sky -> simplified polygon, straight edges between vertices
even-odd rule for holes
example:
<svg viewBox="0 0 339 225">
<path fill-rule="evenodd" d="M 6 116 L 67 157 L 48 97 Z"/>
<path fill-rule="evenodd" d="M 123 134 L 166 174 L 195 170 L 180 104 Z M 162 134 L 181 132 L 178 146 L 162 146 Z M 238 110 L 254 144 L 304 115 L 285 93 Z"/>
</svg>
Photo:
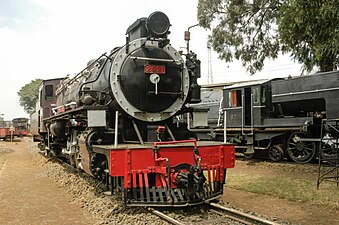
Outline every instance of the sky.
<svg viewBox="0 0 339 225">
<path fill-rule="evenodd" d="M 177 49 L 183 48 L 187 45 L 184 40 L 184 32 L 189 27 L 198 23 L 197 18 L 197 6 L 198 0 L 173 1 L 163 0 L 126 0 L 122 1 L 106 0 L 0 0 L 0 113 L 7 121 L 19 117 L 29 117 L 19 104 L 19 97 L 17 93 L 21 87 L 35 79 L 47 79 L 63 77 L 67 75 L 73 76 L 87 66 L 87 62 L 116 47 L 124 45 L 126 29 L 139 17 L 148 17 L 153 11 L 162 11 L 168 16 L 172 26 L 170 37 L 172 46 Z M 255 75 L 250 76 L 242 66 L 240 62 L 227 63 L 218 59 L 218 54 L 212 51 L 210 68 L 213 76 L 213 83 L 223 83 L 232 81 L 279 77 L 283 77 L 300 74 L 300 65 L 291 61 L 288 56 L 282 56 L 277 60 L 267 62 L 263 71 Z M 191 35 L 190 50 L 196 52 L 201 62 L 201 69 L 202 77 L 198 80 L 198 84 L 207 84 L 208 64 L 207 37 L 211 32 L 199 27 L 190 28 Z"/>
</svg>

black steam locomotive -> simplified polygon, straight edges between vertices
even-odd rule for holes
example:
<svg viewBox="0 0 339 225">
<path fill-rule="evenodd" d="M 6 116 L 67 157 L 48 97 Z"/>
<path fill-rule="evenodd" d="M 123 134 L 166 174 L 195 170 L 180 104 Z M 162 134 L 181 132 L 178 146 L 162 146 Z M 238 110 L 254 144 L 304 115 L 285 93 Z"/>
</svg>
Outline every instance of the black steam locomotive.
<svg viewBox="0 0 339 225">
<path fill-rule="evenodd" d="M 197 83 L 200 73 L 200 62 L 194 53 L 187 53 L 185 62 L 180 53 L 171 46 L 168 37 L 170 25 L 168 17 L 163 12 L 154 12 L 149 17 L 136 20 L 127 30 L 126 45 L 112 49 L 111 54 L 104 54 L 95 60 L 90 61 L 87 67 L 73 78 L 47 80 L 42 82 L 37 109 L 32 122 L 38 129 L 36 139 L 40 138 L 41 142 L 40 147 L 46 154 L 63 159 L 75 167 L 105 182 L 112 192 L 121 192 L 126 205 L 181 206 L 203 203 L 219 196 L 223 193 L 223 185 L 225 181 L 226 169 L 234 166 L 234 146 L 215 142 L 198 142 L 194 139 L 195 134 L 188 130 L 186 124 L 179 123 L 176 117 L 191 110 L 184 105 L 188 103 L 196 103 L 200 101 L 200 87 Z"/>
<path fill-rule="evenodd" d="M 334 71 L 305 76 L 241 82 L 225 85 L 220 90 L 220 85 L 215 85 L 203 88 L 202 93 L 203 102 L 195 105 L 194 108 L 201 111 L 204 105 L 209 105 L 208 119 L 210 128 L 198 127 L 192 127 L 191 131 L 197 132 L 200 139 L 226 140 L 236 144 L 237 152 L 243 152 L 245 156 L 250 158 L 256 155 L 266 155 L 260 153 L 268 153 L 269 158 L 274 161 L 278 161 L 286 157 L 298 163 L 305 163 L 309 162 L 320 154 L 322 159 L 332 162 L 338 162 L 338 143 L 339 131 L 338 127 L 339 111 L 338 103 L 339 97 L 339 71 Z"/>
</svg>

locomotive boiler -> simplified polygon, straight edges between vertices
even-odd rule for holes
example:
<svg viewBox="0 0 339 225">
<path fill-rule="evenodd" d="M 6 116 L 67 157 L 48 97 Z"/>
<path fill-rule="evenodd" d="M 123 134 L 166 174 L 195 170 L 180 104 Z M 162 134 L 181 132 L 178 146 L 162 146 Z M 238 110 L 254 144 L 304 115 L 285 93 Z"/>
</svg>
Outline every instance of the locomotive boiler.
<svg viewBox="0 0 339 225">
<path fill-rule="evenodd" d="M 104 54 L 88 63 L 87 67 L 74 77 L 70 78 L 43 81 L 40 91 L 40 98 L 35 116 L 38 126 L 38 132 L 42 140 L 40 147 L 45 154 L 61 158 L 77 168 L 104 182 L 113 192 L 121 192 L 126 205 L 180 206 L 197 204 L 214 199 L 223 193 L 223 185 L 225 181 L 226 169 L 234 166 L 234 146 L 215 142 L 199 142 L 195 140 L 195 134 L 187 129 L 187 125 L 174 118 L 191 110 L 185 104 L 200 102 L 200 87 L 197 83 L 200 73 L 200 62 L 192 51 L 185 55 L 185 61 L 179 52 L 172 47 L 168 38 L 170 25 L 168 17 L 163 12 L 154 12 L 149 17 L 136 20 L 126 31 L 126 44 L 120 47 L 116 47 L 108 54 Z M 56 86 L 54 81 L 60 81 Z"/>
</svg>

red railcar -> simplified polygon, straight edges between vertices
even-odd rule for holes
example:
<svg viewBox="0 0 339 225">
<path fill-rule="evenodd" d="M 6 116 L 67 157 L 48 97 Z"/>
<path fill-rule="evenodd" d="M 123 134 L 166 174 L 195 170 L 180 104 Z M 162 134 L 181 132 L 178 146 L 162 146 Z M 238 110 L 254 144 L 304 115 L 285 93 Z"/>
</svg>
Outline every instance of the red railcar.
<svg viewBox="0 0 339 225">
<path fill-rule="evenodd" d="M 7 128 L 1 127 L 0 130 L 0 139 L 6 139 L 6 137 L 8 137 L 10 133 L 9 130 L 11 128 Z"/>
<path fill-rule="evenodd" d="M 0 121 L 0 139 L 7 140 L 5 139 L 10 139 L 14 137 L 19 135 L 19 132 L 17 127 L 14 127 L 12 121 Z"/>
<path fill-rule="evenodd" d="M 17 136 L 26 136 L 28 133 L 28 123 L 29 119 L 27 118 L 16 118 L 12 120 L 13 126 L 16 130 L 15 132 Z"/>
</svg>

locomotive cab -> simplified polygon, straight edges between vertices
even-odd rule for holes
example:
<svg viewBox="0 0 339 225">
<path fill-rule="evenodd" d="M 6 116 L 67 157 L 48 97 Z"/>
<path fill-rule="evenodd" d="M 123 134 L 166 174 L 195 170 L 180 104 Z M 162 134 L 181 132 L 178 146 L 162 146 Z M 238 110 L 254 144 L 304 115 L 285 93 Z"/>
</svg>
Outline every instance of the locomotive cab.
<svg viewBox="0 0 339 225">
<path fill-rule="evenodd" d="M 251 133 L 254 127 L 259 127 L 263 125 L 263 119 L 268 118 L 271 107 L 271 100 L 269 96 L 270 88 L 270 80 L 262 80 L 258 81 L 253 81 L 236 84 L 224 88 L 223 102 L 223 106 L 224 116 L 226 115 L 227 127 L 240 127 L 244 132 Z"/>
<path fill-rule="evenodd" d="M 282 159 L 286 156 L 294 161 L 298 163 L 306 163 L 312 160 L 317 154 L 319 143 L 324 135 L 320 134 L 324 120 L 338 118 L 338 89 L 337 85 L 338 77 L 338 71 L 320 73 L 312 75 L 269 80 L 253 81 L 236 84 L 224 88 L 223 104 L 224 118 L 226 124 L 223 129 L 216 130 L 221 137 L 220 131 L 225 131 L 227 140 L 238 144 L 237 148 L 244 152 L 246 156 L 253 157 L 255 152 L 262 156 L 266 151 L 269 157 L 274 161 L 278 161 Z"/>
<path fill-rule="evenodd" d="M 41 135 L 45 135 L 47 132 L 46 126 L 44 125 L 43 120 L 53 115 L 52 108 L 56 103 L 57 98 L 55 94 L 55 91 L 63 78 L 57 78 L 55 79 L 43 80 L 40 85 L 39 88 L 39 92 L 38 99 L 36 105 L 35 111 L 32 114 L 30 118 L 30 132 L 34 135 L 34 139 L 41 140 Z"/>
</svg>

